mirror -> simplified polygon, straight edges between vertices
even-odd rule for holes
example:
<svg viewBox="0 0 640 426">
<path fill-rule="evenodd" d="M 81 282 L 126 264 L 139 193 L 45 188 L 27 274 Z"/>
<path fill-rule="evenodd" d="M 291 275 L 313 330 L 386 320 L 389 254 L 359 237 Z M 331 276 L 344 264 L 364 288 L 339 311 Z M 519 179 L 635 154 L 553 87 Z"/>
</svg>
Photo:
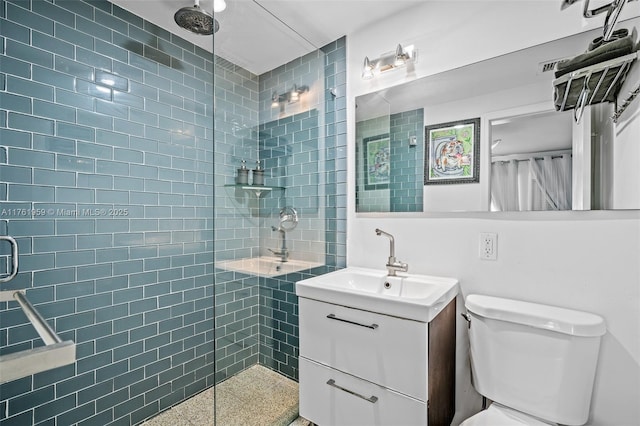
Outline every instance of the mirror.
<svg viewBox="0 0 640 426">
<path fill-rule="evenodd" d="M 635 61 L 627 75 L 616 103 L 606 102 L 587 106 L 579 124 L 575 123 L 574 110 L 557 112 L 554 103 L 554 67 L 557 62 L 584 53 L 591 42 L 602 35 L 602 29 L 586 32 L 357 97 L 356 102 L 356 212 L 425 212 L 543 210 L 640 209 L 640 173 L 635 165 L 640 159 L 640 146 L 637 142 L 640 114 L 637 99 L 629 108 L 624 123 L 614 126 L 611 118 L 640 80 L 640 65 Z M 436 157 L 424 129 L 445 130 L 457 123 L 467 124 L 479 121 L 480 135 L 474 147 L 479 154 L 477 180 L 445 179 L 447 184 L 433 184 L 424 175 Z M 640 17 L 618 23 L 618 28 L 626 28 L 637 38 L 634 28 L 640 25 Z M 467 141 L 456 140 L 456 148 L 462 152 Z M 626 131 L 624 144 L 620 137 Z"/>
<path fill-rule="evenodd" d="M 543 111 L 517 116 L 488 120 L 490 137 L 491 162 L 490 167 L 490 211 L 572 210 L 572 117 L 570 111 L 559 112 L 555 111 Z M 540 137 L 540 129 L 544 129 L 545 137 Z"/>
</svg>

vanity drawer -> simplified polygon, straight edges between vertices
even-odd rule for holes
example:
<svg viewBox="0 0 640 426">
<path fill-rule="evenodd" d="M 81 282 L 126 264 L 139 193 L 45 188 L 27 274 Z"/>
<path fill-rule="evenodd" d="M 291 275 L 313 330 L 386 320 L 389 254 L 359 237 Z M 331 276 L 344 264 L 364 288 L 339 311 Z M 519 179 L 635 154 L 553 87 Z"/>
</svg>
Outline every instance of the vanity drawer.
<svg viewBox="0 0 640 426">
<path fill-rule="evenodd" d="M 413 397 L 422 401 L 427 401 L 428 366 L 427 353 L 427 323 L 423 323 L 326 303 L 300 297 L 299 305 L 300 356 L 337 369 Z"/>
<path fill-rule="evenodd" d="M 383 425 L 396 426 L 400 425 L 407 426 L 418 425 L 423 426 L 427 424 L 427 407 L 425 403 L 385 388 L 300 357 L 299 373 L 300 381 L 300 415 L 321 426 L 335 426 L 356 425 L 379 426 Z"/>
</svg>

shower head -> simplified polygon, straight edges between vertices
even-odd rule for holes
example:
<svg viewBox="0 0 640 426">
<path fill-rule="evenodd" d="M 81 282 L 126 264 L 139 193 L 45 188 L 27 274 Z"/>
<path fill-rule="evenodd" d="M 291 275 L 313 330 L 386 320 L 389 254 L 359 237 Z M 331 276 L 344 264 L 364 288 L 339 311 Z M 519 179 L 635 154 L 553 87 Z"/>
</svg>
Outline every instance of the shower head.
<svg viewBox="0 0 640 426">
<path fill-rule="evenodd" d="M 183 7 L 176 12 L 174 16 L 175 22 L 181 27 L 187 30 L 200 35 L 210 35 L 219 30 L 219 23 L 207 12 L 199 6 L 199 1 L 196 0 L 193 7 Z"/>
</svg>

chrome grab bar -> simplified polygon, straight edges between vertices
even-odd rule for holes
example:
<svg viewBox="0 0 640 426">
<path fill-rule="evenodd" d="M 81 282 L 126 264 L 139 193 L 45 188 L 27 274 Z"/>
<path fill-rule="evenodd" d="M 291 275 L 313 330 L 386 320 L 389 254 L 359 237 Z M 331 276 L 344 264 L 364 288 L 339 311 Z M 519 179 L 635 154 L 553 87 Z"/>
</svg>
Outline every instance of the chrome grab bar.
<svg viewBox="0 0 640 426">
<path fill-rule="evenodd" d="M 337 385 L 334 379 L 329 379 L 326 383 L 326 384 L 336 388 L 343 391 L 360 398 L 372 403 L 376 403 L 378 399 L 376 396 L 366 397 L 358 393 L 345 388 L 341 386 Z"/>
<path fill-rule="evenodd" d="M 7 236 L 0 236 L 0 241 L 6 241 L 10 243 L 11 247 L 11 261 L 12 267 L 9 275 L 0 278 L 0 283 L 8 282 L 14 278 L 18 273 L 19 264 L 18 259 L 18 246 L 17 242 L 13 237 Z"/>
<path fill-rule="evenodd" d="M 355 325 L 371 329 L 376 329 L 379 327 L 376 323 L 369 325 L 363 324 L 349 320 L 336 317 L 335 314 L 330 314 L 326 316 L 329 319 L 335 320 Z"/>
</svg>

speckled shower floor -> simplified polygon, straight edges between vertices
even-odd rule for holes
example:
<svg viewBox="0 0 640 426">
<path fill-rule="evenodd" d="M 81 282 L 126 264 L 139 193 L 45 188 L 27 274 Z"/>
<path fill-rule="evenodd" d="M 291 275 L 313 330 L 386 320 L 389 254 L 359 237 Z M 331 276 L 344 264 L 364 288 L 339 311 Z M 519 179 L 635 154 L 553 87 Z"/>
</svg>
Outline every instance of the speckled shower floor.
<svg viewBox="0 0 640 426">
<path fill-rule="evenodd" d="M 264 367 L 256 365 L 228 379 L 216 386 L 215 394 L 216 416 L 216 426 L 306 426 L 310 423 L 298 416 L 298 383 Z M 202 426 L 214 424 L 214 389 L 211 388 L 164 412 L 144 423 L 144 426 Z"/>
</svg>

